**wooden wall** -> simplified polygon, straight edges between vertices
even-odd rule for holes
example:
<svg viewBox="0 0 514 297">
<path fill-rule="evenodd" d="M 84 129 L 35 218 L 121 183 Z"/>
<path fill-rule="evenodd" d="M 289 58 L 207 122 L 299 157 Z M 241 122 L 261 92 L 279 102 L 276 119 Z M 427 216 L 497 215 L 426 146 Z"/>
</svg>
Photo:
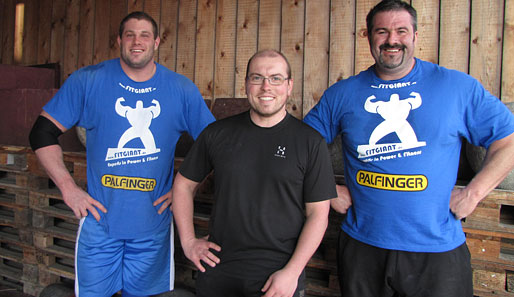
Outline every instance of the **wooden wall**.
<svg viewBox="0 0 514 297">
<path fill-rule="evenodd" d="M 244 78 L 247 60 L 257 49 L 274 48 L 283 51 L 291 62 L 295 81 L 293 95 L 288 105 L 289 112 L 301 118 L 319 99 L 325 89 L 338 80 L 357 73 L 371 65 L 373 61 L 365 34 L 365 15 L 378 0 L 23 0 L 0 0 L 0 63 L 15 64 L 13 57 L 15 4 L 25 2 L 25 24 L 23 65 L 60 63 L 63 80 L 78 68 L 118 56 L 119 50 L 116 40 L 119 22 L 127 13 L 136 10 L 144 10 L 155 18 L 160 26 L 161 45 L 157 55 L 158 62 L 192 79 L 197 85 L 206 99 L 234 97 L 244 98 Z M 418 12 L 419 40 L 416 55 L 417 57 L 468 73 L 480 80 L 488 90 L 505 101 L 514 101 L 514 59 L 506 56 L 514 52 L 514 0 L 410 0 Z"/>
</svg>

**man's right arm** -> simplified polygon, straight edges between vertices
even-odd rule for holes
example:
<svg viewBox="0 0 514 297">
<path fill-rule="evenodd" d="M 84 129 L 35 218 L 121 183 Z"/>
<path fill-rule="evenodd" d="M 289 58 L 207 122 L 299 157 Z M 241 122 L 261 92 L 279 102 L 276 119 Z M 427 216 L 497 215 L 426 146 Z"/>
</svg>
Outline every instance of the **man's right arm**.
<svg viewBox="0 0 514 297">
<path fill-rule="evenodd" d="M 57 138 L 60 134 L 55 131 L 65 132 L 66 128 L 44 111 L 39 115 L 45 119 L 38 119 L 30 132 L 30 139 L 31 145 L 39 161 L 49 176 L 59 189 L 62 195 L 64 201 L 72 210 L 77 218 L 85 217 L 90 211 L 97 221 L 101 220 L 96 207 L 105 213 L 107 211 L 103 205 L 77 186 L 71 175 L 66 168 L 63 159 L 62 147 L 57 143 Z"/>
<path fill-rule="evenodd" d="M 206 238 L 196 238 L 193 219 L 194 209 L 194 196 L 199 183 L 191 180 L 185 177 L 179 172 L 176 176 L 172 187 L 173 195 L 173 214 L 177 227 L 182 247 L 187 258 L 192 261 L 201 272 L 205 272 L 205 269 L 200 262 L 202 261 L 214 268 L 220 261 L 209 249 L 213 249 L 219 252 L 221 248 L 213 242 L 209 242 Z"/>
</svg>

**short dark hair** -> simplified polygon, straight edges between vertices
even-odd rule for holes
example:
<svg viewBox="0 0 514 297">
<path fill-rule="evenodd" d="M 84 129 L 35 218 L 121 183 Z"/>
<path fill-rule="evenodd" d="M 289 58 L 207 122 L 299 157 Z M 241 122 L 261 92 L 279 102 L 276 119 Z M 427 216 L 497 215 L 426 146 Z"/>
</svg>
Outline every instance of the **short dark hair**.
<svg viewBox="0 0 514 297">
<path fill-rule="evenodd" d="M 151 16 L 144 12 L 140 11 L 134 11 L 129 14 L 125 17 L 123 19 L 120 24 L 119 31 L 119 37 L 121 38 L 123 34 L 125 26 L 125 23 L 131 19 L 144 20 L 145 20 L 151 23 L 153 28 L 153 32 L 154 38 L 155 39 L 159 36 L 158 31 L 158 27 L 156 22 Z"/>
<path fill-rule="evenodd" d="M 411 16 L 411 20 L 415 33 L 417 30 L 417 13 L 415 9 L 409 4 L 405 2 L 398 0 L 383 0 L 371 9 L 366 18 L 367 30 L 368 38 L 370 38 L 373 27 L 373 21 L 376 14 L 382 12 L 387 11 L 391 11 L 406 10 Z"/>
<path fill-rule="evenodd" d="M 247 65 L 246 74 L 246 78 L 248 78 L 249 70 L 250 65 L 254 58 L 261 57 L 274 57 L 279 56 L 283 58 L 287 65 L 287 70 L 286 70 L 288 78 L 292 78 L 290 64 L 288 60 L 285 56 L 285 55 L 280 52 L 276 50 L 270 49 L 265 49 L 267 50 L 263 50 L 259 51 L 252 56 L 249 60 Z"/>
</svg>

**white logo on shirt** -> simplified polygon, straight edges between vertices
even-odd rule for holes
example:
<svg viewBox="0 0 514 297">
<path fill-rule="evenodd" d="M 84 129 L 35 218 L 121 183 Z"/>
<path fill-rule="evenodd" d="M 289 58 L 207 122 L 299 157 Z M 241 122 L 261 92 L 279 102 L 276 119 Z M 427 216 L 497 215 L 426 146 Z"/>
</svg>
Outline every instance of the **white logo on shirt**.
<svg viewBox="0 0 514 297">
<path fill-rule="evenodd" d="M 276 152 L 274 156 L 284 158 L 286 158 L 285 151 L 286 151 L 286 147 L 285 146 L 281 146 L 279 145 Z"/>
<path fill-rule="evenodd" d="M 420 94 L 416 92 L 411 92 L 411 97 L 404 99 L 400 99 L 398 94 L 391 94 L 389 101 L 373 100 L 377 98 L 373 95 L 368 97 L 364 105 L 364 109 L 371 113 L 378 113 L 384 120 L 373 131 L 369 139 L 369 143 L 365 145 L 360 145 L 356 148 L 360 158 L 366 158 L 380 154 L 394 152 L 424 146 L 426 146 L 426 142 L 422 142 L 418 141 L 417 137 L 412 127 L 407 120 L 410 111 L 419 107 L 423 104 Z M 393 143 L 377 144 L 377 142 L 390 133 L 396 133 L 401 143 Z M 388 156 L 388 159 L 396 157 L 394 156 Z"/>
<path fill-rule="evenodd" d="M 152 133 L 149 128 L 153 119 L 159 116 L 161 110 L 159 102 L 156 99 L 152 100 L 153 106 L 145 108 L 143 107 L 143 103 L 140 99 L 136 103 L 136 107 L 134 108 L 122 105 L 125 100 L 122 96 L 116 100 L 115 109 L 117 114 L 127 119 L 132 126 L 123 133 L 118 142 L 117 148 L 109 148 L 106 157 L 106 161 L 137 156 L 143 156 L 160 152 L 160 149 L 156 148 L 155 141 Z M 125 148 L 125 145 L 130 141 L 139 137 L 145 149 L 137 148 Z"/>
</svg>

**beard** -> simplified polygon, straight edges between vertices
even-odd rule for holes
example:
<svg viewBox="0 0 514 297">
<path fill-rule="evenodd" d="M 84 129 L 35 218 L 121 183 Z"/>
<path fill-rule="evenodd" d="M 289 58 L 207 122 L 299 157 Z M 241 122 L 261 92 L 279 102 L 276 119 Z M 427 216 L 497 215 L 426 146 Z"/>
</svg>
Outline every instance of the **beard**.
<svg viewBox="0 0 514 297">
<path fill-rule="evenodd" d="M 124 63 L 128 65 L 129 67 L 138 69 L 143 68 L 152 60 L 154 53 L 154 51 L 152 50 L 145 52 L 145 55 L 140 57 L 139 56 L 139 60 L 131 59 L 130 54 L 125 51 L 123 47 L 122 47 L 120 52 L 121 52 L 120 58 L 122 59 Z"/>
<path fill-rule="evenodd" d="M 384 44 L 379 47 L 380 51 L 379 60 L 379 62 L 381 66 L 387 69 L 394 69 L 398 67 L 403 64 L 405 55 L 405 51 L 406 47 L 405 45 L 397 44 L 392 45 L 388 44 Z M 385 50 L 389 50 L 387 49 L 397 49 L 401 51 L 402 53 L 400 58 L 394 59 L 390 59 L 386 60 L 382 54 Z"/>
</svg>

